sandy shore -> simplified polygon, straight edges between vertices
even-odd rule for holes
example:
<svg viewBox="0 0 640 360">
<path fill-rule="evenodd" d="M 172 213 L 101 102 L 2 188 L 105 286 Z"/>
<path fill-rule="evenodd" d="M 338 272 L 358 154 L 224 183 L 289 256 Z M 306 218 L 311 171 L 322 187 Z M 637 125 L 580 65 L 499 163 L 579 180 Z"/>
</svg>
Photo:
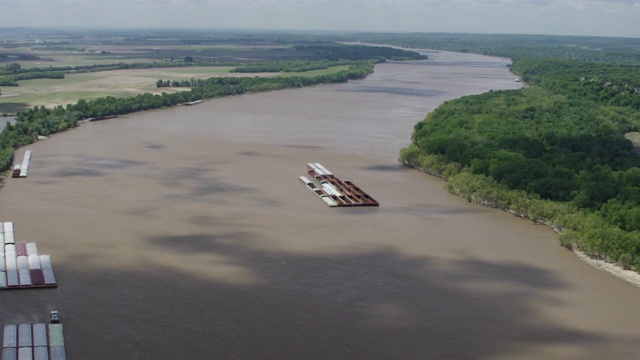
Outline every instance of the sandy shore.
<svg viewBox="0 0 640 360">
<path fill-rule="evenodd" d="M 622 268 L 616 264 L 609 262 L 601 260 L 594 259 L 590 257 L 585 253 L 574 247 L 573 251 L 580 260 L 601 271 L 613 277 L 626 282 L 635 287 L 640 289 L 640 274 L 634 271 L 626 270 Z"/>
</svg>

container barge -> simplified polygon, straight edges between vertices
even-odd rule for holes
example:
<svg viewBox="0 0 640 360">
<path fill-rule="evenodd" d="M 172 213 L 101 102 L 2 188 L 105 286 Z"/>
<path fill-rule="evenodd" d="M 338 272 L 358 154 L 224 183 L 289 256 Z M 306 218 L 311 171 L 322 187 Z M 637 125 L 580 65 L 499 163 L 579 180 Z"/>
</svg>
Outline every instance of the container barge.
<svg viewBox="0 0 640 360">
<path fill-rule="evenodd" d="M 23 161 L 19 164 L 14 165 L 14 167 L 12 171 L 12 178 L 25 178 L 27 177 L 31 159 L 32 155 L 32 151 L 30 150 L 26 150 L 24 156 Z"/>
<path fill-rule="evenodd" d="M 34 324 L 14 324 L 4 325 L 2 355 L 2 360 L 66 360 L 66 352 L 64 342 L 63 326 L 59 323 L 52 323 L 48 324 L 40 323 Z"/>
<path fill-rule="evenodd" d="M 306 168 L 309 175 L 319 183 L 317 187 L 313 181 L 302 175 L 300 179 L 303 183 L 327 204 L 331 207 L 364 206 L 379 206 L 378 202 L 365 192 L 350 181 L 342 181 L 320 163 L 308 163 Z"/>
<path fill-rule="evenodd" d="M 57 287 L 57 284 L 50 257 L 49 255 L 39 255 L 36 243 L 15 242 L 13 230 L 13 223 L 9 222 L 0 223 L 0 238 L 2 245 L 0 248 L 0 290 L 19 289 L 46 288 Z"/>
</svg>

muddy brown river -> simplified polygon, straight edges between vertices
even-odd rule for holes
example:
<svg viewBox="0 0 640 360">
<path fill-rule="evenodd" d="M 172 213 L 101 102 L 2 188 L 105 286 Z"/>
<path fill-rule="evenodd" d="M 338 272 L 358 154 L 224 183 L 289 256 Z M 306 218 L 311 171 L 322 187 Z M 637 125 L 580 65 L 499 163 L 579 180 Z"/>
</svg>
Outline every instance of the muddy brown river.
<svg viewBox="0 0 640 360">
<path fill-rule="evenodd" d="M 398 165 L 398 150 L 409 143 L 413 125 L 444 101 L 493 89 L 511 89 L 521 86 L 508 71 L 506 60 L 475 55 L 430 52 L 430 61 L 380 64 L 367 79 L 343 84 L 231 97 L 207 101 L 201 105 L 141 113 L 84 125 L 28 147 L 34 152 L 28 179 L 8 179 L 0 192 L 0 221 L 13 221 L 17 241 L 36 242 L 40 253 L 51 255 L 59 287 L 54 289 L 0 291 L 0 324 L 46 321 L 51 307 L 59 309 L 64 326 L 68 359 L 636 359 L 640 353 L 640 291 L 585 264 L 561 246 L 551 230 L 448 194 L 442 181 Z M 307 162 L 320 162 L 343 180 L 351 180 L 379 201 L 380 208 L 329 208 L 299 181 Z M 16 158 L 21 159 L 25 149 L 18 150 Z"/>
</svg>

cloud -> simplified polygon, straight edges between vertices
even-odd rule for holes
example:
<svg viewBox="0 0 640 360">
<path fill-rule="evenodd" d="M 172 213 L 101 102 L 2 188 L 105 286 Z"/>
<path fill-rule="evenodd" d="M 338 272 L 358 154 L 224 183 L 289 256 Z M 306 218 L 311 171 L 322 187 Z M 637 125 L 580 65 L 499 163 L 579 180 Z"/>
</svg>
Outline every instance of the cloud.
<svg viewBox="0 0 640 360">
<path fill-rule="evenodd" d="M 463 32 L 617 36 L 640 37 L 640 28 L 636 21 L 640 16 L 640 0 L 380 0 L 18 0 L 12 1 L 0 0 L 0 26 L 83 26 L 180 27 L 268 29 L 445 32 Z"/>
</svg>

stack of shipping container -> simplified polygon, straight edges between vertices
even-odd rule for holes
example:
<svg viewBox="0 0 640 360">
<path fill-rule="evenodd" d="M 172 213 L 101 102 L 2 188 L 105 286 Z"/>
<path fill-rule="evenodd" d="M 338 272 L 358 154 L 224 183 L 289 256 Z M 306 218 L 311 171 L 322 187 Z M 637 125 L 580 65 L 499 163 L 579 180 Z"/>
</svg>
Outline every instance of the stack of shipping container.
<svg viewBox="0 0 640 360">
<path fill-rule="evenodd" d="M 34 324 L 4 325 L 2 360 L 66 360 L 66 351 L 64 345 L 64 337 L 62 324 L 49 324 L 40 323 Z"/>
<path fill-rule="evenodd" d="M 23 178 L 27 177 L 30 164 L 31 157 L 32 155 L 32 151 L 30 150 L 26 150 L 24 156 L 23 160 L 21 164 L 16 164 L 13 169 L 12 176 L 14 178 Z"/>
<path fill-rule="evenodd" d="M 0 239 L 2 243 L 2 247 L 0 250 L 0 290 L 7 289 L 54 287 L 57 285 L 50 257 L 49 255 L 39 255 L 36 244 L 32 242 L 28 243 L 20 242 L 15 241 L 13 222 L 0 223 Z"/>
</svg>

